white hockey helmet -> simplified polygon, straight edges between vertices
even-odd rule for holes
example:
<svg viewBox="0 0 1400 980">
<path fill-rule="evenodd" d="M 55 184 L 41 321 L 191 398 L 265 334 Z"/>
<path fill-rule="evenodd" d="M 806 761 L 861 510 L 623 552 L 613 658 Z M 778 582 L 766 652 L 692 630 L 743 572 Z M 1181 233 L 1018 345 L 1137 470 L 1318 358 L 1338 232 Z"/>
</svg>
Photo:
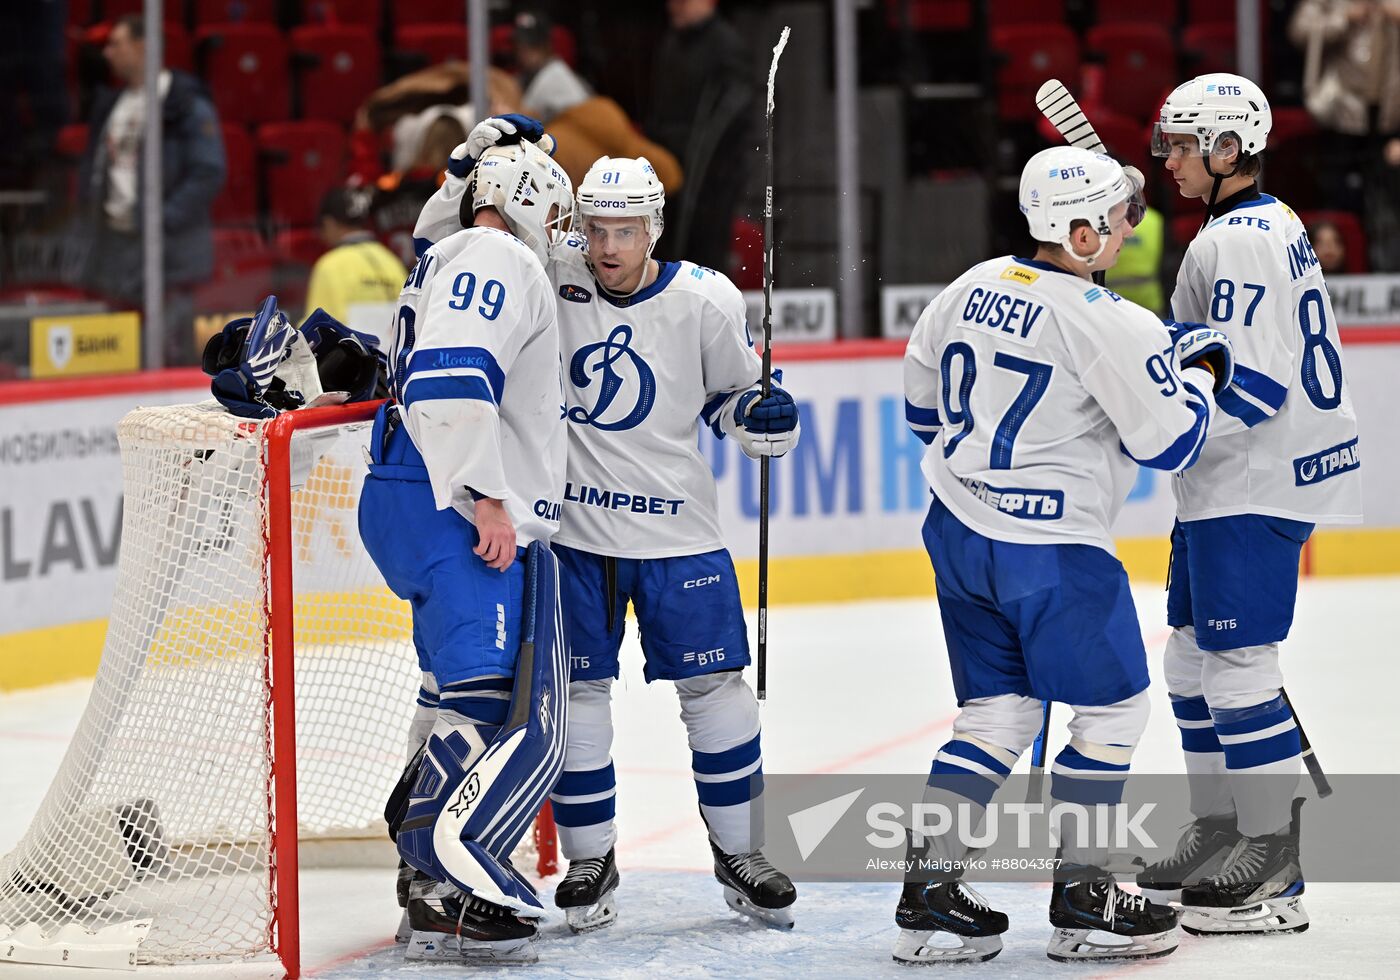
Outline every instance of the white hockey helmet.
<svg viewBox="0 0 1400 980">
<path fill-rule="evenodd" d="M 1168 97 L 1161 109 L 1159 120 L 1154 126 L 1152 141 L 1152 155 L 1165 158 L 1170 155 L 1169 133 L 1197 136 L 1201 155 L 1223 154 L 1237 148 L 1241 157 L 1263 152 L 1272 126 L 1272 111 L 1260 87 L 1243 76 L 1227 73 L 1214 73 L 1197 77 L 1177 87 Z"/>
<path fill-rule="evenodd" d="M 1025 165 L 1020 181 L 1019 206 L 1027 220 L 1031 236 L 1038 242 L 1058 244 L 1070 255 L 1092 266 L 1102 253 L 1112 229 L 1109 216 L 1112 209 L 1120 203 L 1130 203 L 1141 189 L 1111 157 L 1071 146 L 1059 146 L 1037 152 Z M 1101 237 L 1099 249 L 1091 256 L 1078 255 L 1069 244 L 1072 223 L 1078 220 L 1086 221 Z"/>
<path fill-rule="evenodd" d="M 645 220 L 649 232 L 648 259 L 663 231 L 665 198 L 664 189 L 653 167 L 646 158 L 612 158 L 605 156 L 595 162 L 581 181 L 577 194 L 578 211 L 581 221 L 589 216 L 608 217 L 639 217 Z"/>
<path fill-rule="evenodd" d="M 565 171 L 534 143 L 522 141 L 517 144 L 491 147 L 484 152 L 469 177 L 466 201 L 470 202 L 471 216 L 484 207 L 493 207 L 498 210 L 514 235 L 530 247 L 543 264 L 549 260 L 549 249 L 563 241 L 572 225 L 574 202 L 571 182 Z M 469 225 L 468 215 L 463 214 L 463 225 Z"/>
</svg>

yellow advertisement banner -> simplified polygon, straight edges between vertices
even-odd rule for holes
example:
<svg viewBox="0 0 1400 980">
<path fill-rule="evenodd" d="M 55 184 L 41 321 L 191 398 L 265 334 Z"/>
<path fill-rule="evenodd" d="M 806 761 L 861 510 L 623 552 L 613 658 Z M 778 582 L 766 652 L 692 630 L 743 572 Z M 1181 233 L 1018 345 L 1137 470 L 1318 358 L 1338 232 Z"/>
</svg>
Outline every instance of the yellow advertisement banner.
<svg viewBox="0 0 1400 980">
<path fill-rule="evenodd" d="M 30 357 L 31 377 L 45 378 L 138 371 L 140 367 L 140 316 L 134 312 L 49 317 L 36 317 L 31 320 Z"/>
</svg>

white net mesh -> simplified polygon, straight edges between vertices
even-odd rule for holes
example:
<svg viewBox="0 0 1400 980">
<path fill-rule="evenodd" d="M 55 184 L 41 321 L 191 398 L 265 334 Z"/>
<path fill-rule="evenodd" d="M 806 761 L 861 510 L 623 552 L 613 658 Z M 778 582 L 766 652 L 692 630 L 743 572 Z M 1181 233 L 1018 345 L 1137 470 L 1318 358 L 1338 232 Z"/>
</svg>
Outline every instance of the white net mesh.
<svg viewBox="0 0 1400 980">
<path fill-rule="evenodd" d="M 273 751 L 269 733 L 273 698 L 285 696 L 268 682 L 268 541 L 279 537 L 268 528 L 263 424 L 233 417 L 211 404 L 134 410 L 119 425 L 125 492 L 119 573 L 103 656 L 87 709 L 49 792 L 25 838 L 0 864 L 0 939 L 19 937 L 42 943 L 60 934 L 96 934 L 142 924 L 138 962 L 163 963 L 246 957 L 272 949 L 275 895 L 270 861 Z M 290 546 L 294 562 L 297 809 L 300 837 L 386 839 L 381 811 L 405 761 L 405 741 L 420 680 L 407 606 L 389 593 L 360 543 L 356 515 L 369 427 L 364 423 L 298 432 L 292 439 L 293 486 Z M 517 866 L 533 868 L 532 855 L 516 853 Z"/>
</svg>

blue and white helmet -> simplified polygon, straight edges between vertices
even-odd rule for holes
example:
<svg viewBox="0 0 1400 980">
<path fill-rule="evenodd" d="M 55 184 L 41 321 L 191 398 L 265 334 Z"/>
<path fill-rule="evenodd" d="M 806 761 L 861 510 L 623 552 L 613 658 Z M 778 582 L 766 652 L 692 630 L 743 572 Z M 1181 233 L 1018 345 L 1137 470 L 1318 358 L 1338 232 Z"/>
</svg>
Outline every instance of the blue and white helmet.
<svg viewBox="0 0 1400 980">
<path fill-rule="evenodd" d="M 467 190 L 471 203 L 471 215 L 486 207 L 494 207 L 500 213 L 513 234 L 529 247 L 544 265 L 548 262 L 550 248 L 562 243 L 572 226 L 574 207 L 572 184 L 566 172 L 540 147 L 528 140 L 509 145 L 491 147 L 485 151 L 470 174 Z"/>
<path fill-rule="evenodd" d="M 1120 203 L 1131 203 L 1140 188 L 1119 163 L 1109 156 L 1070 146 L 1059 146 L 1037 152 L 1025 165 L 1020 181 L 1019 206 L 1027 220 L 1031 236 L 1038 242 L 1062 245 L 1067 253 L 1092 266 L 1102 252 L 1112 228 L 1109 216 L 1112 209 Z M 1101 237 L 1099 250 L 1093 256 L 1081 256 L 1068 246 L 1072 224 L 1079 219 L 1087 222 Z"/>
<path fill-rule="evenodd" d="M 649 236 L 648 259 L 663 231 L 665 198 L 664 189 L 653 167 L 645 157 L 632 158 L 612 158 L 604 156 L 594 163 L 581 182 L 577 194 L 580 221 L 590 216 L 607 217 L 640 217 L 646 222 Z"/>
<path fill-rule="evenodd" d="M 1240 154 L 1258 154 L 1264 150 L 1272 127 L 1272 112 L 1262 89 L 1248 78 L 1230 73 L 1213 73 L 1197 77 L 1177 87 L 1162 106 L 1158 122 L 1153 126 L 1152 151 L 1154 156 L 1167 157 L 1170 153 L 1168 134 L 1191 135 L 1197 137 L 1200 154 L 1226 153 L 1237 148 Z"/>
</svg>

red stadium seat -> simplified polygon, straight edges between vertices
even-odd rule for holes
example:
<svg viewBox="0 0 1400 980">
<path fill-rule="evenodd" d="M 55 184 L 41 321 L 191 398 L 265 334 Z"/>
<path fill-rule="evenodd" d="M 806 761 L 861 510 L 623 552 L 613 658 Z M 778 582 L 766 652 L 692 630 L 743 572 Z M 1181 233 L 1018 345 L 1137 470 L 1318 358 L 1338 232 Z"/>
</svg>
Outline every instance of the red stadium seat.
<svg viewBox="0 0 1400 980">
<path fill-rule="evenodd" d="M 915 31 L 965 31 L 973 26 L 973 6 L 970 0 L 885 0 L 886 22 L 892 28 L 901 30 L 904 26 L 902 19 L 905 15 L 901 9 L 907 4 L 908 28 Z"/>
<path fill-rule="evenodd" d="M 144 14 L 145 0 L 102 0 L 101 11 L 104 20 L 113 21 L 120 17 L 135 14 Z M 167 0 L 163 10 L 163 21 L 181 23 L 184 19 L 184 5 L 176 0 Z M 88 3 L 89 13 L 89 22 L 91 22 L 92 3 Z"/>
<path fill-rule="evenodd" d="M 445 23 L 414 23 L 398 27 L 395 36 L 395 51 L 406 54 L 422 55 L 430 65 L 450 60 L 467 60 L 467 32 L 461 24 Z"/>
<path fill-rule="evenodd" d="M 1051 78 L 1073 78 L 1079 67 L 1079 46 L 1075 35 L 1064 25 L 1047 23 L 993 28 L 990 36 L 991 46 L 1000 59 L 997 75 L 999 116 L 1004 120 L 1027 121 L 1038 117 L 1034 95 L 1043 82 Z"/>
<path fill-rule="evenodd" d="M 166 23 L 163 35 L 164 50 L 163 55 L 163 62 L 166 67 L 187 72 L 194 72 L 193 44 L 187 32 L 176 23 Z"/>
<path fill-rule="evenodd" d="M 1184 213 L 1178 213 L 1170 221 L 1171 237 L 1182 250 L 1196 237 L 1204 220 L 1205 211 L 1202 202 L 1184 202 L 1188 210 Z"/>
<path fill-rule="evenodd" d="M 251 310 L 275 289 L 278 257 L 255 230 L 244 228 L 217 228 L 213 229 L 214 269 L 209 280 L 199 285 L 195 291 L 196 312 L 232 315 Z"/>
<path fill-rule="evenodd" d="M 1151 24 L 1110 24 L 1093 27 L 1086 36 L 1086 46 L 1104 58 L 1103 99 L 1108 108 L 1135 119 L 1147 119 L 1160 108 L 1162 91 L 1172 88 L 1177 74 L 1176 55 L 1170 36 L 1165 28 Z"/>
<path fill-rule="evenodd" d="M 1182 31 L 1182 51 L 1185 56 L 1188 70 L 1191 75 L 1197 75 L 1218 72 L 1234 72 L 1236 64 L 1236 30 L 1233 22 L 1194 24 Z"/>
<path fill-rule="evenodd" d="M 1309 229 L 1320 222 L 1328 222 L 1334 224 L 1340 233 L 1346 248 L 1346 273 L 1351 274 L 1363 274 L 1368 271 L 1367 254 L 1367 240 L 1358 216 L 1350 212 L 1333 210 L 1299 211 L 1299 217 Z"/>
<path fill-rule="evenodd" d="M 1175 28 L 1180 8 L 1177 0 L 1102 0 L 1096 6 L 1096 21 L 1098 25 L 1119 23 L 1153 24 L 1168 28 Z"/>
<path fill-rule="evenodd" d="M 1065 0 L 992 0 L 988 1 L 988 23 L 991 28 L 1020 26 L 1034 24 L 1065 24 Z"/>
<path fill-rule="evenodd" d="M 284 228 L 276 234 L 275 245 L 277 252 L 283 262 L 310 268 L 323 253 L 327 252 L 327 247 L 319 232 L 315 228 L 304 227 L 300 228 Z"/>
<path fill-rule="evenodd" d="M 254 224 L 258 217 L 258 175 L 256 151 L 253 140 L 244 127 L 226 123 L 221 126 L 226 164 L 226 176 L 224 185 L 212 208 L 212 218 L 218 224 Z"/>
<path fill-rule="evenodd" d="M 383 0 L 305 0 L 302 7 L 306 23 L 347 24 L 354 24 L 367 27 L 377 32 L 381 26 L 383 19 Z"/>
<path fill-rule="evenodd" d="M 299 70 L 301 116 L 347 123 L 352 121 L 359 107 L 379 85 L 381 70 L 379 44 L 369 29 L 358 25 L 309 25 L 291 30 L 291 44 Z"/>
<path fill-rule="evenodd" d="M 1316 133 L 1318 128 L 1316 122 L 1308 111 L 1301 106 L 1279 107 L 1272 108 L 1273 121 L 1270 135 L 1268 139 L 1269 145 Z"/>
<path fill-rule="evenodd" d="M 55 152 L 61 157 L 73 160 L 79 159 L 86 150 L 89 134 L 89 125 L 81 123 L 66 124 L 58 130 L 55 143 Z"/>
<path fill-rule="evenodd" d="M 392 15 L 396 25 L 427 23 L 442 23 L 453 22 L 464 25 L 466 21 L 466 0 L 412 0 L 412 2 L 397 4 L 393 10 Z"/>
<path fill-rule="evenodd" d="M 264 24 L 217 24 L 200 27 L 196 35 L 205 80 L 210 89 L 222 121 L 252 125 L 290 117 L 290 88 L 287 45 L 282 35 L 274 26 Z"/>
<path fill-rule="evenodd" d="M 346 164 L 346 138 L 341 126 L 318 119 L 298 122 L 269 123 L 257 128 L 257 141 L 263 160 L 268 211 L 274 223 L 281 225 L 311 225 L 314 221 L 324 193 L 344 180 Z"/>
<path fill-rule="evenodd" d="M 190 0 L 195 25 L 201 25 L 219 23 L 255 23 L 277 24 L 277 0 Z M 180 6 L 167 0 L 167 9 Z"/>
<path fill-rule="evenodd" d="M 1228 23 L 1233 25 L 1235 21 L 1236 9 L 1235 3 L 1225 2 L 1218 0 L 1187 0 L 1186 9 L 1186 21 L 1188 25 L 1211 23 Z M 1265 7 L 1266 3 L 1261 2 L 1261 7 Z"/>
<path fill-rule="evenodd" d="M 736 216 L 733 222 L 731 254 L 732 271 L 730 278 L 740 290 L 758 290 L 763 288 L 763 226 L 761 222 L 744 216 Z"/>
<path fill-rule="evenodd" d="M 68 17 L 67 23 L 72 27 L 80 28 L 88 26 L 96 19 L 96 13 L 94 0 L 69 0 L 67 11 Z"/>
</svg>

